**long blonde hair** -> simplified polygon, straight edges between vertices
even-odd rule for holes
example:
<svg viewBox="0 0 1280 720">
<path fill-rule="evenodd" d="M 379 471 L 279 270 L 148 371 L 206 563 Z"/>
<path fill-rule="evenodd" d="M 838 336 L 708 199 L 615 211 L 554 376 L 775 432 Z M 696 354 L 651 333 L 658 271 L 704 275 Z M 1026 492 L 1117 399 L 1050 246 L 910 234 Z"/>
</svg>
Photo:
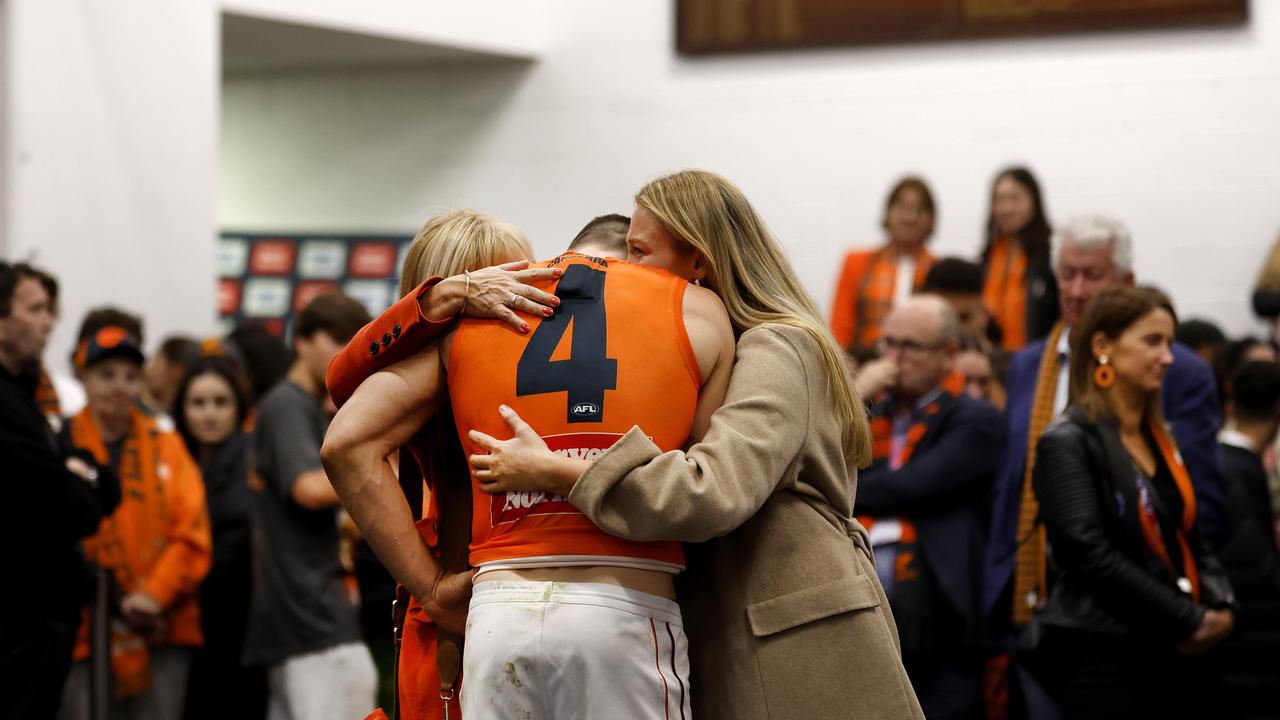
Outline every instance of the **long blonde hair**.
<svg viewBox="0 0 1280 720">
<path fill-rule="evenodd" d="M 407 251 L 401 275 L 400 297 L 407 295 L 425 279 L 432 276 L 450 276 L 496 264 L 503 258 L 515 254 L 532 261 L 532 251 L 523 233 L 513 225 L 472 210 L 450 210 L 438 214 L 429 219 L 415 237 Z"/>
<path fill-rule="evenodd" d="M 722 176 L 702 170 L 687 170 L 651 181 L 640 190 L 635 201 L 655 214 L 668 233 L 698 249 L 708 264 L 707 286 L 721 297 L 737 334 L 768 322 L 803 329 L 819 348 L 828 388 L 837 416 L 842 420 L 846 458 L 858 466 L 865 466 L 871 460 L 871 437 L 865 408 L 854 387 L 843 352 L 829 332 L 812 298 L 806 293 L 769 229 L 739 189 Z"/>
</svg>

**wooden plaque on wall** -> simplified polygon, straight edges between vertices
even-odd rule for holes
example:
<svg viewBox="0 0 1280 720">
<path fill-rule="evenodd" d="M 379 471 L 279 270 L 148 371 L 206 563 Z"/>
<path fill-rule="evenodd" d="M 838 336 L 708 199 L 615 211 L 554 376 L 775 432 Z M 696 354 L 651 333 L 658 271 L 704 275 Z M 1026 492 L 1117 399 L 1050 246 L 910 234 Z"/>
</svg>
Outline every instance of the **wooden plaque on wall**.
<svg viewBox="0 0 1280 720">
<path fill-rule="evenodd" d="M 688 55 L 809 47 L 872 44 L 965 38 L 1211 24 L 1244 23 L 1248 18 L 1248 0 L 677 0 L 677 51 Z"/>
</svg>

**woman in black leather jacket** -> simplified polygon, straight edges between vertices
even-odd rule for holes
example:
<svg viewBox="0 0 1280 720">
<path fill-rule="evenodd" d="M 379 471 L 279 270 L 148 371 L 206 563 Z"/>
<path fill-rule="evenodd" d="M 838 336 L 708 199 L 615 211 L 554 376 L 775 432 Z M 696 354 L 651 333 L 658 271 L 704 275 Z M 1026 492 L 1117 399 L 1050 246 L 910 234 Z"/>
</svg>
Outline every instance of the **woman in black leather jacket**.
<svg viewBox="0 0 1280 720">
<path fill-rule="evenodd" d="M 1196 502 L 1191 482 L 1160 411 L 1160 386 L 1173 358 L 1170 350 L 1176 319 L 1167 298 L 1154 290 L 1116 287 L 1096 296 L 1071 334 L 1070 407 L 1040 438 L 1034 468 L 1034 485 L 1049 540 L 1057 580 L 1038 619 L 1045 632 L 1039 649 L 1067 717 L 1184 717 L 1207 705 L 1208 664 L 1192 658 L 1211 649 L 1230 633 L 1234 622 L 1230 585 L 1216 560 L 1202 547 L 1195 522 Z"/>
</svg>

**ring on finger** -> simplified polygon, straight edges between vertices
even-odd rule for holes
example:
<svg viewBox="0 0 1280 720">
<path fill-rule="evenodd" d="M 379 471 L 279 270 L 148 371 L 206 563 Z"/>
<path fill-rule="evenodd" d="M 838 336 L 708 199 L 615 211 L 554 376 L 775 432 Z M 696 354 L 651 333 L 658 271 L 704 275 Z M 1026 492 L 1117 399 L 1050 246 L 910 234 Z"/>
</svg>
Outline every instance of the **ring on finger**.
<svg viewBox="0 0 1280 720">
<path fill-rule="evenodd" d="M 514 309 L 519 300 L 519 296 L 513 292 L 506 302 L 507 307 Z"/>
</svg>

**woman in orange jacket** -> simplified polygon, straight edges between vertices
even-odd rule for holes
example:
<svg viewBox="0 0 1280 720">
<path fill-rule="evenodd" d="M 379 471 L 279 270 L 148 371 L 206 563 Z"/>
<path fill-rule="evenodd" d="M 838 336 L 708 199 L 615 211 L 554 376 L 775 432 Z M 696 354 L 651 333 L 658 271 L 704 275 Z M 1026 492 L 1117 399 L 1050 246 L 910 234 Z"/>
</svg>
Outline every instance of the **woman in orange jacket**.
<svg viewBox="0 0 1280 720">
<path fill-rule="evenodd" d="M 196 590 L 211 566 L 211 538 L 201 477 L 180 436 L 137 409 L 143 386 L 140 321 L 116 310 L 97 310 L 85 318 L 73 359 L 89 403 L 64 429 L 73 445 L 92 453 L 99 462 L 114 468 L 120 479 L 123 501 L 84 545 L 86 558 L 108 572 L 112 581 L 110 624 L 111 716 L 121 718 L 181 718 L 191 651 L 203 643 Z M 86 610 L 74 652 L 75 665 L 64 696 L 63 717 L 78 719 L 89 717 L 90 624 Z"/>
<path fill-rule="evenodd" d="M 400 286 L 402 299 L 378 319 L 360 331 L 332 361 L 328 375 L 328 385 L 335 404 L 342 405 L 360 381 L 347 388 L 341 379 L 360 372 L 371 361 L 381 362 L 395 356 L 398 349 L 416 342 L 404 328 L 417 327 L 417 320 L 434 317 L 421 314 L 424 307 L 444 308 L 449 319 L 464 308 L 439 302 L 443 293 L 431 294 L 442 276 L 451 276 L 447 290 L 459 283 L 464 296 L 474 302 L 495 271 L 475 272 L 490 265 L 532 260 L 532 252 L 523 234 L 513 226 L 475 212 L 465 210 L 444 212 L 430 219 L 415 238 L 405 256 Z M 445 717 L 437 661 L 437 628 L 416 598 L 410 598 L 402 630 L 397 672 L 398 712 L 400 720 L 434 720 Z M 438 426 L 443 421 L 435 420 L 422 429 L 402 451 L 410 452 L 421 471 L 422 488 L 405 488 L 415 506 L 420 535 L 429 548 L 438 555 L 440 515 L 432 492 L 435 481 L 451 472 L 465 476 L 469 471 L 450 418 L 447 428 Z M 463 717 L 456 693 L 448 701 L 450 719 Z M 386 717 L 380 712 L 368 717 Z M 466 300 L 460 295 L 458 305 Z"/>
<path fill-rule="evenodd" d="M 981 254 L 984 276 L 983 299 L 992 317 L 1000 329 L 1003 349 L 1017 350 L 1049 333 L 1059 319 L 1058 289 L 1050 254 L 1051 228 L 1047 219 L 1040 187 L 1034 175 L 1027 168 L 1013 167 L 1001 171 L 993 182 L 985 242 Z"/>
<path fill-rule="evenodd" d="M 924 179 L 908 176 L 898 181 L 889 194 L 882 223 L 889 238 L 880 248 L 855 250 L 846 255 L 837 285 L 830 321 L 833 334 L 842 347 L 873 347 L 880 337 L 880 325 L 891 309 L 919 289 L 935 259 L 924 248 L 935 227 L 936 208 L 932 194 Z"/>
</svg>

